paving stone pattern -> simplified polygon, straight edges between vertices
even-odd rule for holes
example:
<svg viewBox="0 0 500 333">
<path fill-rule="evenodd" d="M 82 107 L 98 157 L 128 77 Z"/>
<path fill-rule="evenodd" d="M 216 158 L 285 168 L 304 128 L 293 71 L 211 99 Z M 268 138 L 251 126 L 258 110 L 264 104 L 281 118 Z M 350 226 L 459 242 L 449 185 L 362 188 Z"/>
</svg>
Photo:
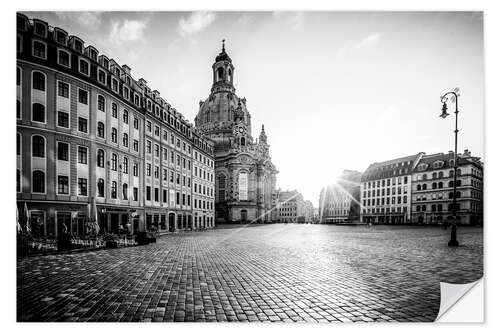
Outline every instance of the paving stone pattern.
<svg viewBox="0 0 500 333">
<path fill-rule="evenodd" d="M 458 228 L 461 247 L 448 248 L 449 229 L 436 228 L 385 226 L 335 226 L 329 225 L 275 224 L 254 226 L 243 228 L 219 228 L 214 230 L 166 235 L 152 245 L 78 253 L 21 258 L 17 260 L 17 321 L 221 321 L 322 322 L 433 321 L 439 312 L 440 296 L 439 282 L 468 283 L 479 279 L 483 273 L 483 228 Z"/>
</svg>

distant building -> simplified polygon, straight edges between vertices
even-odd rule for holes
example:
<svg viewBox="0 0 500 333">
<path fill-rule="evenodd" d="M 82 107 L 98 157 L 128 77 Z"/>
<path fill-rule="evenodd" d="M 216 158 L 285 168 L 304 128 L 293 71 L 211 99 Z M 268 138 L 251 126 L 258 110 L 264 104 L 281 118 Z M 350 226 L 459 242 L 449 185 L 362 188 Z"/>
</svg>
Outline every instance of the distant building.
<svg viewBox="0 0 500 333">
<path fill-rule="evenodd" d="M 314 207 L 312 202 L 308 200 L 307 199 L 304 203 L 303 210 L 304 208 L 304 218 L 306 223 L 312 223 L 314 218 Z"/>
<path fill-rule="evenodd" d="M 361 212 L 361 221 L 366 223 L 391 224 L 402 224 L 411 222 L 411 186 L 412 174 L 416 166 L 424 155 L 424 153 L 417 154 L 395 159 L 371 164 L 361 176 L 361 186 L 360 191 L 362 207 Z"/>
<path fill-rule="evenodd" d="M 349 170 L 344 170 L 336 183 L 323 189 L 320 195 L 319 210 L 321 223 L 342 223 L 359 221 L 360 213 L 359 201 L 360 197 L 360 186 L 361 172 Z"/>
<path fill-rule="evenodd" d="M 412 177 L 412 222 L 419 224 L 440 224 L 452 218 L 453 212 L 454 152 L 426 155 L 420 160 Z M 457 185 L 457 216 L 460 224 L 483 224 L 483 164 L 478 157 L 473 157 L 469 151 L 465 150 L 463 154 L 458 154 Z"/>
<path fill-rule="evenodd" d="M 314 208 L 311 202 L 304 200 L 302 194 L 296 190 L 291 191 L 279 191 L 278 200 L 277 210 L 278 214 L 278 221 L 284 223 L 307 223 L 312 222 L 314 212 Z"/>
</svg>

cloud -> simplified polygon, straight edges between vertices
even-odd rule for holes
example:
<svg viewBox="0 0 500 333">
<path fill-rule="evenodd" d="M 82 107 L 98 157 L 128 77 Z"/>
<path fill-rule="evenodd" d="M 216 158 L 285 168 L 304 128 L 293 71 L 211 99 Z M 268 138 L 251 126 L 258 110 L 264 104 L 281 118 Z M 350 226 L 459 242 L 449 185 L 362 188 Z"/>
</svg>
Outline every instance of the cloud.
<svg viewBox="0 0 500 333">
<path fill-rule="evenodd" d="M 248 13 L 243 13 L 243 14 L 239 16 L 237 20 L 237 24 L 245 26 L 250 24 L 251 22 L 252 24 L 253 19 L 252 15 Z"/>
<path fill-rule="evenodd" d="M 75 22 L 84 27 L 91 30 L 97 30 L 101 24 L 101 20 L 102 12 L 83 12 L 77 11 L 79 12 L 55 12 L 56 16 L 60 19 L 66 21 L 70 21 Z"/>
<path fill-rule="evenodd" d="M 286 23 L 290 25 L 291 30 L 295 31 L 302 30 L 304 26 L 305 18 L 305 16 L 303 12 L 294 12 L 278 11 L 274 11 L 272 14 L 275 19 L 283 19 Z"/>
<path fill-rule="evenodd" d="M 202 31 L 209 27 L 216 19 L 216 14 L 212 12 L 194 12 L 187 18 L 182 17 L 179 21 L 178 27 L 179 33 L 183 36 L 188 36 L 193 35 Z"/>
<path fill-rule="evenodd" d="M 109 40 L 114 43 L 119 44 L 125 42 L 132 42 L 137 41 L 143 39 L 143 33 L 147 26 L 149 19 L 148 18 L 141 20 L 131 20 L 127 19 L 120 21 L 113 21 L 111 25 L 111 30 L 109 36 Z"/>
<path fill-rule="evenodd" d="M 377 33 L 376 33 L 368 36 L 355 45 L 356 46 L 353 48 L 359 49 L 374 46 L 378 44 L 380 40 L 381 35 Z"/>
<path fill-rule="evenodd" d="M 291 27 L 293 31 L 297 31 L 302 29 L 303 28 L 305 19 L 304 14 L 303 12 L 298 12 L 293 15 L 291 19 L 292 25 Z"/>
<path fill-rule="evenodd" d="M 353 51 L 358 50 L 369 48 L 369 47 L 373 47 L 379 44 L 381 38 L 381 34 L 377 33 L 374 33 L 369 35 L 361 40 L 359 42 L 355 43 L 346 44 L 340 47 L 337 51 L 337 56 L 343 56 L 347 54 L 353 53 Z"/>
</svg>

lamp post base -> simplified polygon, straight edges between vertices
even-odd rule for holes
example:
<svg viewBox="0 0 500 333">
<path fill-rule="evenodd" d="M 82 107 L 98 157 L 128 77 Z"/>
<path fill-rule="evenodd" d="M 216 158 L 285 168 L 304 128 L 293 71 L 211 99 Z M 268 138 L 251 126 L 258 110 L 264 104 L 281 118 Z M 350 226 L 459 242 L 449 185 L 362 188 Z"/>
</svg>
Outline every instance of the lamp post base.
<svg viewBox="0 0 500 333">
<path fill-rule="evenodd" d="M 451 233 L 451 238 L 449 242 L 448 241 L 448 246 L 451 247 L 458 247 L 459 245 L 458 241 L 457 240 L 457 228 L 455 223 L 452 224 Z"/>
</svg>

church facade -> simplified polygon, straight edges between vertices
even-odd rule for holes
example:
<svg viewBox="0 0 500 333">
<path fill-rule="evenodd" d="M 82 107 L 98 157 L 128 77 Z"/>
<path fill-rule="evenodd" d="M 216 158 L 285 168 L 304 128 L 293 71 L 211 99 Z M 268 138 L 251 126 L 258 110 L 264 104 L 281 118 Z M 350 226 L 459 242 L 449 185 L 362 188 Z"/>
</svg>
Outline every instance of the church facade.
<svg viewBox="0 0 500 333">
<path fill-rule="evenodd" d="M 215 164 L 215 181 L 216 197 L 215 210 L 217 223 L 268 223 L 277 220 L 277 212 L 275 208 L 277 203 L 276 180 L 277 169 L 271 161 L 267 139 L 263 124 L 258 139 L 252 137 L 251 116 L 247 108 L 247 102 L 245 98 L 240 98 L 236 95 L 233 83 L 235 69 L 229 56 L 226 52 L 223 44 L 221 52 L 216 58 L 212 67 L 213 75 L 213 83 L 209 97 L 204 101 L 199 101 L 199 111 L 195 119 L 195 127 L 214 142 Z"/>
</svg>

